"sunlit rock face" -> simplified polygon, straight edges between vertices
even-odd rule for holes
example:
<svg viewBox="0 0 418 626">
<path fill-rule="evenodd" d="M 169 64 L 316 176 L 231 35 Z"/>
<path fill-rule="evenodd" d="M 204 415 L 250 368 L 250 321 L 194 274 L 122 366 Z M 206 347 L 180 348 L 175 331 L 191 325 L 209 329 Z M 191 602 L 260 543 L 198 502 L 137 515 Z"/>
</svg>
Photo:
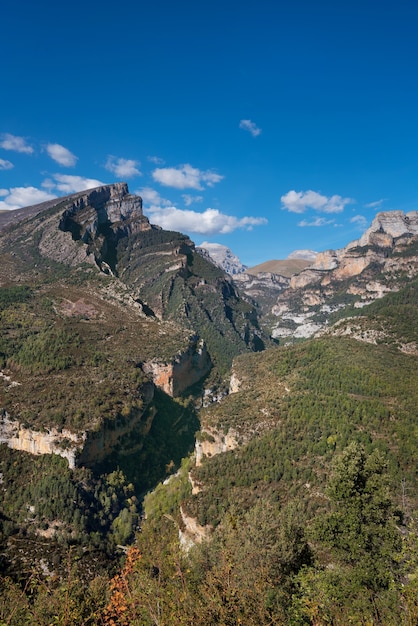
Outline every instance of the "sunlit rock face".
<svg viewBox="0 0 418 626">
<path fill-rule="evenodd" d="M 190 343 L 189 348 L 185 351 L 177 355 L 171 362 L 151 361 L 143 364 L 143 369 L 145 373 L 151 374 L 155 385 L 171 396 L 177 396 L 186 389 L 199 381 L 210 371 L 212 364 L 204 342 L 195 337 Z"/>
<path fill-rule="evenodd" d="M 380 246 L 384 242 L 388 245 L 393 245 L 393 239 L 401 237 L 405 235 L 418 235 L 418 211 L 412 211 L 405 214 L 401 211 L 392 211 L 388 212 L 382 212 L 378 213 L 369 227 L 358 241 L 358 246 L 365 246 L 380 242 Z M 392 236 L 392 242 L 389 241 Z"/>
<path fill-rule="evenodd" d="M 326 323 L 326 313 L 343 308 L 351 303 L 357 308 L 367 305 L 391 291 L 395 291 L 399 288 L 398 275 L 405 274 L 410 278 L 418 274 L 418 260 L 414 249 L 418 236 L 418 211 L 406 213 L 399 211 L 378 213 L 371 225 L 358 240 L 354 240 L 344 248 L 335 251 L 331 250 L 317 254 L 312 264 L 290 279 L 289 288 L 279 294 L 271 312 L 278 320 L 272 324 L 271 335 L 276 338 L 294 338 L 312 336 L 320 332 Z M 306 324 L 306 317 L 318 316 Z"/>
<path fill-rule="evenodd" d="M 234 253 L 230 249 L 223 245 L 218 243 L 203 242 L 203 243 L 195 249 L 204 256 L 208 255 L 213 262 L 227 273 L 231 275 L 239 274 L 245 271 L 246 267 Z"/>
</svg>

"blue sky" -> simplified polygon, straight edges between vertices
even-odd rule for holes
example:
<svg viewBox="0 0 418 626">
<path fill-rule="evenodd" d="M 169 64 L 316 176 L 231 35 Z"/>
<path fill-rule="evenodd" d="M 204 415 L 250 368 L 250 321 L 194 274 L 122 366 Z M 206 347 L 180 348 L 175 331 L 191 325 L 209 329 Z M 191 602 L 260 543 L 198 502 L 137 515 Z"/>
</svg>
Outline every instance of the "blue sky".
<svg viewBox="0 0 418 626">
<path fill-rule="evenodd" d="M 359 237 L 378 210 L 418 211 L 418 6 L 410 0 L 328 0 L 188 1 L 81 1 L 5 0 L 2 10 L 0 90 L 0 209 L 17 208 L 100 184 L 125 180 L 132 192 L 143 195 L 145 213 L 154 224 L 188 233 L 197 244 L 207 240 L 229 246 L 247 265 L 284 258 L 295 249 L 334 250 Z"/>
</svg>

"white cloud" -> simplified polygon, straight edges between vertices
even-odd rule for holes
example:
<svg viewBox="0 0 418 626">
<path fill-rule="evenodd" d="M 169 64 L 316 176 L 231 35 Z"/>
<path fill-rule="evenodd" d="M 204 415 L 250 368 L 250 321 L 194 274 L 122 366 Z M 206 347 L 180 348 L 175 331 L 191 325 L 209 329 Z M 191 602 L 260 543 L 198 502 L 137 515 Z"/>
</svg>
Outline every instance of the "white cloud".
<svg viewBox="0 0 418 626">
<path fill-rule="evenodd" d="M 181 210 L 172 206 L 167 208 L 162 208 L 154 207 L 148 212 L 148 216 L 151 222 L 157 224 L 165 229 L 211 235 L 216 234 L 226 234 L 240 228 L 250 230 L 255 226 L 268 223 L 265 218 L 259 218 L 249 217 L 239 218 L 221 213 L 220 210 L 209 208 L 202 213 L 189 210 Z"/>
<path fill-rule="evenodd" d="M 13 168 L 15 166 L 10 161 L 2 159 L 0 159 L 0 170 L 8 170 Z"/>
<path fill-rule="evenodd" d="M 148 187 L 144 187 L 140 189 L 134 193 L 140 195 L 144 203 L 152 208 L 159 208 L 163 206 L 169 206 L 172 204 L 171 201 L 163 198 L 160 195 L 155 189 Z"/>
<path fill-rule="evenodd" d="M 367 228 L 368 222 L 367 218 L 364 216 L 360 215 L 356 215 L 350 219 L 350 222 L 355 224 L 360 228 L 358 229 L 364 230 Z"/>
<path fill-rule="evenodd" d="M 0 147 L 1 147 L 7 150 L 11 150 L 16 151 L 21 153 L 32 154 L 34 151 L 33 147 L 26 143 L 25 138 L 13 135 L 9 133 L 5 133 L 2 135 L 3 139 L 0 143 Z"/>
<path fill-rule="evenodd" d="M 55 161 L 61 165 L 68 167 L 75 166 L 78 158 L 62 145 L 50 143 L 46 145 L 46 150 L 49 156 Z"/>
<path fill-rule="evenodd" d="M 248 119 L 242 119 L 239 124 L 239 128 L 247 131 L 250 132 L 253 137 L 255 137 L 261 134 L 262 130 L 258 127 L 257 127 L 255 123 Z"/>
<path fill-rule="evenodd" d="M 325 213 L 338 213 L 343 212 L 345 205 L 355 202 L 352 199 L 343 197 L 339 195 L 335 195 L 328 197 L 312 190 L 296 192 L 295 190 L 291 190 L 286 194 L 281 197 L 282 208 L 295 213 L 303 213 L 310 208 Z"/>
<path fill-rule="evenodd" d="M 110 171 L 120 178 L 130 178 L 136 176 L 141 176 L 142 174 L 138 168 L 141 165 L 138 161 L 131 159 L 118 158 L 111 155 L 109 155 L 105 167 Z"/>
<path fill-rule="evenodd" d="M 197 195 L 199 196 L 193 196 L 189 194 L 182 194 L 182 196 L 185 206 L 189 206 L 195 202 L 202 202 L 203 200 L 203 196 Z"/>
<path fill-rule="evenodd" d="M 55 189 L 65 194 L 69 194 L 90 189 L 104 185 L 105 183 L 95 179 L 86 178 L 86 177 L 72 175 L 54 174 L 53 176 L 53 180 L 47 178 L 42 184 L 42 186 L 49 189 Z"/>
<path fill-rule="evenodd" d="M 176 168 L 156 168 L 152 173 L 154 180 L 166 186 L 170 186 L 179 189 L 183 189 L 190 188 L 198 190 L 203 190 L 203 183 L 211 187 L 216 183 L 220 182 L 224 177 L 210 170 L 203 171 L 193 167 L 189 164 L 185 164 Z"/>
<path fill-rule="evenodd" d="M 318 227 L 333 224 L 335 220 L 331 219 L 332 220 L 327 220 L 326 218 L 322 217 L 317 217 L 311 221 L 303 220 L 298 223 L 298 226 L 303 227 Z"/>
<path fill-rule="evenodd" d="M 382 205 L 385 201 L 385 199 L 379 199 L 379 200 L 365 204 L 364 207 L 367 208 L 380 209 Z"/>
<path fill-rule="evenodd" d="M 157 156 L 148 156 L 147 159 L 148 161 L 153 163 L 156 165 L 160 165 L 164 164 L 164 159 L 161 158 Z"/>
<path fill-rule="evenodd" d="M 54 198 L 55 196 L 43 190 L 38 189 L 34 187 L 16 187 L 8 190 L 4 189 L 0 190 L 0 195 L 5 197 L 4 201 L 0 201 L 0 210 L 12 210 L 40 203 Z"/>
</svg>

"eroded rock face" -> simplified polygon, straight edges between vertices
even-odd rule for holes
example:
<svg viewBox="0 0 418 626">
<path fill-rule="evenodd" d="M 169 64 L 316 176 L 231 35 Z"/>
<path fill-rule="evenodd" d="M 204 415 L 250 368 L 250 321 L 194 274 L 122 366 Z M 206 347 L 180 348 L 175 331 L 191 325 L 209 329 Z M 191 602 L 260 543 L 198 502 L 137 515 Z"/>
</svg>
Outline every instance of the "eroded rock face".
<svg viewBox="0 0 418 626">
<path fill-rule="evenodd" d="M 74 468 L 76 464 L 76 457 L 83 448 L 86 438 L 86 433 L 74 433 L 66 429 L 59 431 L 53 427 L 42 432 L 27 428 L 17 420 L 12 420 L 6 412 L 0 418 L 0 443 L 6 443 L 10 448 L 27 452 L 34 455 L 51 454 L 56 454 L 67 459 L 70 468 Z"/>
<path fill-rule="evenodd" d="M 195 337 L 191 341 L 188 350 L 178 354 L 172 362 L 150 361 L 143 364 L 142 368 L 145 373 L 151 374 L 155 385 L 172 397 L 179 395 L 186 389 L 199 381 L 208 374 L 212 366 L 212 364 L 204 342 Z"/>
<path fill-rule="evenodd" d="M 96 264 L 100 267 L 102 262 L 107 263 L 108 269 L 113 270 L 112 255 L 119 238 L 152 228 L 147 218 L 143 215 L 141 197 L 129 194 L 127 183 L 110 184 L 49 202 L 49 209 L 62 209 L 57 228 L 57 214 L 55 213 L 44 219 L 38 231 L 40 235 L 38 244 L 41 254 L 58 262 L 73 266 L 85 263 Z"/>
<path fill-rule="evenodd" d="M 413 252 L 408 256 L 408 247 L 418 239 L 418 211 L 405 214 L 400 211 L 380 212 L 361 238 L 350 243 L 343 249 L 319 253 L 312 265 L 291 278 L 289 288 L 278 295 L 277 301 L 270 312 L 278 318 L 271 330 L 273 337 L 309 337 L 319 332 L 326 322 L 324 317 L 307 324 L 305 320 L 299 319 L 302 313 L 305 317 L 311 313 L 326 313 L 324 306 L 329 303 L 332 309 L 341 308 L 352 302 L 355 307 L 365 306 L 386 293 L 397 289 L 397 274 L 406 273 L 410 279 L 418 273 L 418 259 Z M 348 297 L 341 303 L 337 295 L 343 290 Z"/>
<path fill-rule="evenodd" d="M 229 429 L 228 433 L 219 432 L 207 429 L 208 430 L 203 431 L 201 439 L 195 443 L 196 462 L 196 466 L 201 465 L 204 456 L 211 457 L 221 453 L 235 449 L 238 445 L 238 433 L 232 429 Z"/>
<path fill-rule="evenodd" d="M 182 507 L 180 507 L 180 511 L 183 527 L 182 529 L 179 529 L 179 538 L 181 544 L 186 551 L 188 550 L 196 544 L 201 543 L 209 538 L 212 528 L 209 526 L 201 526 L 196 519 L 187 515 Z"/>
<path fill-rule="evenodd" d="M 411 235 L 418 235 L 418 211 L 409 212 L 405 214 L 401 211 L 392 211 L 388 212 L 381 212 L 377 214 L 371 225 L 358 241 L 358 246 L 364 246 L 376 244 L 381 246 L 384 242 L 391 247 L 393 240 L 406 234 Z M 392 242 L 389 241 L 392 236 Z"/>
<path fill-rule="evenodd" d="M 146 436 L 150 429 L 155 412 L 151 410 L 147 410 L 153 398 L 154 388 L 152 384 L 142 386 L 144 406 L 142 411 L 137 411 L 126 417 L 118 420 L 106 421 L 99 425 L 97 429 L 77 432 L 73 432 L 66 429 L 59 430 L 53 427 L 38 431 L 27 427 L 4 411 L 0 416 L 0 443 L 4 443 L 13 449 L 27 452 L 34 455 L 55 454 L 67 459 L 70 468 L 72 469 L 79 465 L 92 466 L 105 459 L 122 439 L 141 423 L 141 435 Z"/>
</svg>

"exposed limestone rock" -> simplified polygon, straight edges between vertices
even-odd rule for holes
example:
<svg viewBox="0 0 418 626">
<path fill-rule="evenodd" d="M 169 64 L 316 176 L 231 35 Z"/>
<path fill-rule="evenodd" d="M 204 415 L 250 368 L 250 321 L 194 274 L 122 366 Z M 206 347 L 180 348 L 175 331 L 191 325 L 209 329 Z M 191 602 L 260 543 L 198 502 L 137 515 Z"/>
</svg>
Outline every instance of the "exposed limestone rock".
<svg viewBox="0 0 418 626">
<path fill-rule="evenodd" d="M 10 415 L 4 411 L 0 415 L 0 443 L 5 443 L 11 448 L 31 453 L 32 455 L 56 454 L 68 460 L 69 467 L 73 468 L 79 465 L 92 466 L 106 458 L 120 441 L 134 429 L 141 422 L 141 431 L 144 436 L 149 432 L 155 413 L 152 409 L 148 411 L 147 420 L 143 419 L 145 412 L 153 397 L 154 389 L 153 384 L 143 385 L 144 409 L 119 420 L 105 421 L 99 425 L 96 430 L 82 431 L 75 433 L 66 429 L 59 430 L 53 427 L 40 431 L 28 428 L 17 420 L 12 419 Z M 126 443 L 124 448 L 128 451 Z"/>
<path fill-rule="evenodd" d="M 372 223 L 359 240 L 357 245 L 362 246 L 373 245 L 374 242 L 381 241 L 385 241 L 389 242 L 389 235 L 394 239 L 402 236 L 406 234 L 411 235 L 418 235 L 418 211 L 409 212 L 405 214 L 401 211 L 392 211 L 388 212 L 381 212 L 377 214 Z M 379 236 L 383 234 L 387 236 L 380 239 Z"/>
<path fill-rule="evenodd" d="M 254 275 L 244 272 L 234 276 L 234 282 L 240 289 L 242 291 L 251 297 L 255 298 L 259 295 L 262 295 L 265 290 L 280 292 L 289 286 L 289 279 L 283 276 L 269 272 L 259 272 L 258 274 Z"/>
<path fill-rule="evenodd" d="M 208 539 L 212 530 L 212 526 L 201 526 L 196 519 L 187 515 L 182 507 L 180 507 L 180 511 L 183 527 L 183 529 L 179 529 L 179 536 L 181 544 L 186 551 L 196 544 Z"/>
<path fill-rule="evenodd" d="M 86 439 L 86 433 L 74 433 L 68 430 L 64 429 L 60 431 L 53 427 L 48 429 L 44 432 L 37 431 L 27 428 L 18 421 L 12 419 L 5 411 L 0 417 L 0 443 L 6 443 L 10 448 L 27 452 L 34 455 L 51 454 L 56 454 L 67 459 L 70 468 L 74 468 L 76 464 L 76 457 L 83 447 Z"/>
<path fill-rule="evenodd" d="M 231 275 L 235 275 L 245 271 L 247 267 L 242 264 L 240 260 L 230 249 L 223 245 L 218 243 L 203 242 L 200 246 L 196 248 L 196 251 L 206 257 L 209 256 L 212 262 L 222 269 L 227 273 Z"/>
<path fill-rule="evenodd" d="M 195 443 L 196 459 L 196 466 L 201 465 L 203 457 L 206 456 L 210 457 L 234 449 L 238 446 L 238 433 L 234 430 L 230 428 L 227 434 L 207 429 L 206 431 L 202 431 L 200 439 Z"/>
<path fill-rule="evenodd" d="M 314 261 L 310 267 L 311 269 L 320 270 L 327 270 L 327 271 L 337 268 L 338 264 L 339 251 L 329 250 L 317 254 Z"/>
<path fill-rule="evenodd" d="M 39 249 L 42 254 L 58 262 L 62 262 L 74 266 L 82 263 L 99 264 L 104 263 L 109 252 L 109 245 L 120 237 L 152 228 L 142 210 L 142 199 L 138 196 L 129 194 L 126 183 L 117 183 L 112 185 L 107 185 L 84 192 L 61 198 L 56 199 L 50 208 L 63 206 L 63 212 L 59 219 L 59 228 L 48 227 L 50 222 L 56 223 L 56 215 L 51 216 L 42 221 L 42 227 L 39 231 Z M 113 270 L 108 264 L 108 274 Z"/>
<path fill-rule="evenodd" d="M 172 397 L 179 395 L 186 389 L 199 381 L 210 371 L 212 364 L 204 342 L 196 337 L 193 337 L 189 347 L 186 351 L 178 354 L 172 362 L 149 361 L 143 364 L 142 368 L 145 373 L 151 374 L 155 385 Z"/>
<path fill-rule="evenodd" d="M 229 393 L 231 394 L 236 393 L 240 390 L 241 382 L 238 378 L 235 372 L 233 372 L 230 379 L 229 388 Z"/>
<path fill-rule="evenodd" d="M 304 270 L 299 274 L 292 277 L 289 285 L 291 289 L 299 289 L 304 287 L 308 285 L 320 282 L 324 275 L 325 271 L 308 268 Z"/>
<path fill-rule="evenodd" d="M 277 301 L 269 312 L 280 320 L 269 325 L 273 338 L 286 337 L 307 337 L 315 335 L 325 323 L 325 316 L 308 323 L 299 318 L 301 313 L 307 314 L 311 309 L 318 315 L 318 308 L 330 303 L 334 310 L 351 304 L 358 308 L 366 305 L 381 297 L 386 293 L 396 290 L 396 285 L 401 274 L 406 273 L 410 279 L 418 274 L 418 258 L 412 254 L 408 256 L 408 248 L 416 241 L 418 234 L 418 211 L 405 214 L 399 211 L 378 213 L 368 229 L 361 238 L 336 251 L 331 250 L 318 254 L 310 266 L 291 278 L 289 288 L 278 294 Z M 373 275 L 379 276 L 373 281 Z M 342 296 L 342 287 L 346 295 Z M 341 297 L 345 298 L 341 304 Z M 327 312 L 321 308 L 320 312 Z"/>
</svg>

